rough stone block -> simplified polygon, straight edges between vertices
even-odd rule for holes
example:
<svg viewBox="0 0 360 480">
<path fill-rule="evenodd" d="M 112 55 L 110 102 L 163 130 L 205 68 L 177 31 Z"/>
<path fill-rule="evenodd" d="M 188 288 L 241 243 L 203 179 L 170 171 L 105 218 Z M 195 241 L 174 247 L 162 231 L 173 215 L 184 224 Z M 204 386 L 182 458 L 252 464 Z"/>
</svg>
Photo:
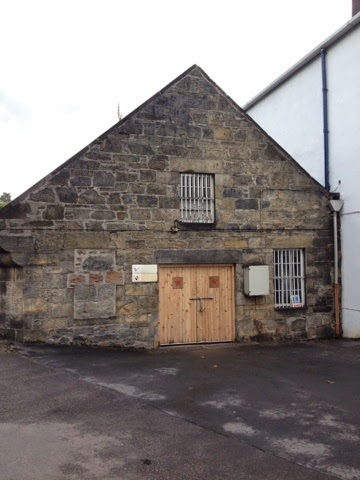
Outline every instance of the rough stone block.
<svg viewBox="0 0 360 480">
<path fill-rule="evenodd" d="M 114 245 L 117 249 L 122 250 L 125 248 L 126 237 L 124 233 L 115 233 L 111 235 L 111 239 Z"/>
<path fill-rule="evenodd" d="M 24 219 L 28 216 L 27 215 L 31 213 L 31 209 L 29 203 L 20 203 L 16 204 L 9 204 L 6 206 L 0 209 L 0 218 L 5 219 Z"/>
<path fill-rule="evenodd" d="M 221 127 L 217 127 L 219 128 L 215 128 L 214 133 L 215 139 L 218 140 L 227 141 L 231 141 L 233 137 L 232 132 L 233 131 L 229 128 Z"/>
<path fill-rule="evenodd" d="M 138 311 L 138 304 L 137 299 L 132 299 L 130 300 L 122 300 L 117 302 L 116 309 L 116 313 L 122 315 L 132 315 L 137 313 Z"/>
<path fill-rule="evenodd" d="M 140 170 L 140 181 L 143 182 L 155 182 L 156 180 L 156 172 L 151 170 Z"/>
<path fill-rule="evenodd" d="M 132 183 L 137 181 L 138 179 L 138 173 L 136 172 L 119 172 L 117 173 L 116 174 L 116 180 L 117 182 Z"/>
<path fill-rule="evenodd" d="M 291 332 L 305 332 L 306 330 L 306 318 L 304 317 L 291 317 L 293 318 L 289 318 L 285 321 L 288 327 Z"/>
<path fill-rule="evenodd" d="M 132 154 L 141 155 L 150 155 L 154 154 L 154 152 L 152 148 L 149 144 L 138 142 L 130 143 L 129 141 L 128 146 L 129 149 Z"/>
<path fill-rule="evenodd" d="M 140 208 L 141 207 L 146 207 L 150 208 L 157 207 L 158 205 L 158 197 L 153 195 L 139 195 L 135 198 L 137 198 L 137 202 Z"/>
<path fill-rule="evenodd" d="M 129 284 L 125 285 L 125 295 L 128 296 L 148 296 L 152 294 L 152 285 L 147 284 L 135 283 L 131 283 L 133 284 Z"/>
<path fill-rule="evenodd" d="M 180 203 L 179 198 L 175 197 L 171 198 L 172 197 L 165 197 L 167 198 L 161 197 L 159 197 L 159 208 L 162 209 L 175 209 L 178 211 L 180 207 Z"/>
<path fill-rule="evenodd" d="M 137 121 L 128 120 L 123 124 L 119 127 L 119 133 L 122 134 L 130 134 L 135 135 L 142 134 L 143 132 L 143 125 L 141 122 Z"/>
<path fill-rule="evenodd" d="M 151 212 L 148 210 L 141 208 L 143 209 L 131 209 L 130 214 L 130 218 L 133 220 L 149 220 L 151 217 Z"/>
<path fill-rule="evenodd" d="M 90 249 L 95 248 L 93 249 L 109 248 L 111 245 L 111 239 L 109 233 L 101 232 L 90 233 L 84 232 L 76 232 L 72 233 L 64 233 L 64 249 L 76 249 L 81 248 Z"/>
<path fill-rule="evenodd" d="M 105 198 L 97 193 L 95 190 L 87 190 L 85 191 L 79 195 L 79 203 L 86 204 L 94 204 L 96 205 L 105 203 Z"/>
<path fill-rule="evenodd" d="M 265 239 L 264 237 L 256 236 L 258 237 L 253 237 L 249 238 L 248 243 L 249 248 L 264 248 L 265 246 Z"/>
<path fill-rule="evenodd" d="M 85 284 L 86 282 L 86 276 L 83 274 L 68 274 L 67 279 L 67 284 L 69 288 L 79 284 Z"/>
<path fill-rule="evenodd" d="M 44 343 L 46 340 L 46 332 L 41 330 L 22 330 L 22 332 L 18 332 L 21 334 L 17 336 L 18 341 L 20 336 L 20 341 L 21 341 L 26 344 L 27 343 Z"/>
<path fill-rule="evenodd" d="M 235 188 L 224 188 L 223 191 L 223 197 L 240 198 L 244 198 L 244 191 L 243 189 Z"/>
<path fill-rule="evenodd" d="M 63 186 L 64 187 L 58 187 L 56 190 L 58 197 L 60 202 L 65 203 L 77 203 L 78 199 L 78 196 L 75 188 Z"/>
<path fill-rule="evenodd" d="M 111 172 L 105 171 L 98 171 L 94 173 L 93 181 L 93 185 L 96 187 L 113 187 L 115 184 L 115 177 Z"/>
<path fill-rule="evenodd" d="M 91 272 L 98 271 L 113 270 L 115 263 L 115 251 L 101 250 L 77 249 L 74 253 L 74 267 L 77 272 Z"/>
<path fill-rule="evenodd" d="M 147 187 L 147 193 L 150 195 L 166 195 L 167 191 L 167 186 L 164 184 L 158 184 L 154 183 L 156 184 L 149 184 Z"/>
<path fill-rule="evenodd" d="M 72 210 L 72 214 L 75 220 L 76 219 L 83 220 L 88 220 L 90 217 L 91 212 L 89 209 L 83 208 L 73 208 Z"/>
<path fill-rule="evenodd" d="M 88 276 L 88 280 L 89 284 L 98 283 L 102 283 L 104 280 L 104 275 L 101 273 L 89 273 Z"/>
<path fill-rule="evenodd" d="M 116 293 L 116 286 L 114 285 L 108 284 L 104 284 L 102 285 L 96 285 L 96 299 L 101 300 L 108 300 L 112 299 L 115 303 Z"/>
<path fill-rule="evenodd" d="M 37 202 L 54 203 L 55 201 L 55 194 L 53 190 L 49 188 L 44 188 L 36 192 L 32 193 L 30 196 L 30 200 L 37 201 Z"/>
<path fill-rule="evenodd" d="M 48 205 L 44 211 L 43 214 L 43 219 L 48 220 L 54 220 L 63 219 L 64 217 L 64 207 L 61 205 Z"/>
<path fill-rule="evenodd" d="M 235 249 L 239 248 L 240 249 L 247 248 L 248 246 L 248 242 L 246 239 L 242 238 L 229 238 L 224 240 L 224 248 L 231 249 Z"/>
<path fill-rule="evenodd" d="M 66 318 L 53 318 L 49 319 L 43 319 L 41 322 L 41 326 L 43 330 L 47 330 L 59 328 L 64 328 L 68 327 Z"/>
<path fill-rule="evenodd" d="M 75 284 L 74 285 L 74 295 L 75 303 L 82 300 L 88 300 L 90 301 L 96 299 L 97 295 L 96 287 L 95 285 Z"/>
<path fill-rule="evenodd" d="M 257 199 L 240 199 L 235 202 L 235 208 L 239 210 L 258 210 L 259 208 L 259 200 Z"/>
<path fill-rule="evenodd" d="M 73 176 L 75 177 L 71 178 L 70 183 L 71 186 L 91 186 L 91 181 L 92 183 L 91 177 L 87 176 Z"/>
<path fill-rule="evenodd" d="M 167 155 L 153 155 L 150 159 L 148 163 L 149 168 L 152 170 L 159 170 L 164 171 L 168 170 L 169 164 L 169 159 Z M 151 173 L 156 175 L 156 173 L 155 172 L 151 172 Z M 150 172 L 147 176 L 149 177 L 151 175 Z M 144 178 L 144 173 L 143 176 Z"/>
<path fill-rule="evenodd" d="M 113 211 L 109 210 L 96 210 L 91 213 L 91 219 L 98 220 L 111 220 L 115 218 L 115 214 Z"/>
<path fill-rule="evenodd" d="M 120 285 L 123 285 L 124 283 L 124 272 L 122 271 L 108 271 L 110 272 L 106 272 L 105 278 L 105 282 L 108 283 Z"/>
<path fill-rule="evenodd" d="M 219 125 L 219 126 L 223 125 L 225 118 L 225 116 L 223 112 L 219 111 L 210 111 L 208 115 L 208 124 L 211 125 Z"/>
<path fill-rule="evenodd" d="M 57 317 L 61 318 L 66 319 L 72 318 L 74 309 L 74 306 L 73 301 L 72 303 L 50 304 L 49 307 L 49 313 L 50 317 Z M 68 323 L 65 320 L 64 323 Z"/>
<path fill-rule="evenodd" d="M 276 248 L 309 248 L 313 246 L 314 236 L 310 234 L 295 234 L 291 234 L 283 235 L 267 235 L 265 239 L 265 243 L 267 248 L 271 247 Z"/>
<path fill-rule="evenodd" d="M 99 319 L 108 318 L 114 316 L 115 312 L 115 307 L 114 309 L 115 302 L 111 300 L 105 300 L 101 301 L 78 301 L 75 303 L 74 314 L 75 318 L 84 319 L 88 319 L 101 318 Z"/>
<path fill-rule="evenodd" d="M 59 185 L 63 186 L 67 185 L 68 182 L 70 177 L 70 173 L 69 170 L 65 169 L 62 169 L 52 177 L 49 181 L 50 184 L 53 185 Z"/>
<path fill-rule="evenodd" d="M 23 305 L 23 314 L 33 314 L 31 315 L 41 314 L 45 313 L 47 308 L 46 302 L 42 299 L 24 298 Z"/>
</svg>

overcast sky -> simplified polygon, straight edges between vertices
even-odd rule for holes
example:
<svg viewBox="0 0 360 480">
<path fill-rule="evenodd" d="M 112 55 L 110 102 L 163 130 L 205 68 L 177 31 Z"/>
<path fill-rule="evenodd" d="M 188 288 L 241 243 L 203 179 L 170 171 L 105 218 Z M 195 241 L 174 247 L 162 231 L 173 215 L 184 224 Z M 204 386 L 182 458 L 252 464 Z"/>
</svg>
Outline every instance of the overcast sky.
<svg viewBox="0 0 360 480">
<path fill-rule="evenodd" d="M 38 181 L 117 122 L 117 104 L 125 116 L 196 62 L 229 95 L 241 106 L 245 103 L 303 56 L 351 18 L 351 0 L 180 0 L 126 0 L 0 0 L 1 24 L 0 32 L 1 58 L 0 91 L 0 192 L 10 192 L 13 199 Z"/>
</svg>

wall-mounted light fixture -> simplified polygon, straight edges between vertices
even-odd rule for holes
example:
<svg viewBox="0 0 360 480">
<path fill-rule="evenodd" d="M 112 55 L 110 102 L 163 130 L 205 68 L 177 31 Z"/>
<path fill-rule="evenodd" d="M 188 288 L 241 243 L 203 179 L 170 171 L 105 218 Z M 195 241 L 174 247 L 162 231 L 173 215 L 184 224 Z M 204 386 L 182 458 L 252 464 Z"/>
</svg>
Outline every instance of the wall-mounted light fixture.
<svg viewBox="0 0 360 480">
<path fill-rule="evenodd" d="M 174 224 L 170 229 L 171 233 L 177 233 L 179 229 L 179 223 L 177 219 L 176 221 L 175 219 Z"/>
</svg>

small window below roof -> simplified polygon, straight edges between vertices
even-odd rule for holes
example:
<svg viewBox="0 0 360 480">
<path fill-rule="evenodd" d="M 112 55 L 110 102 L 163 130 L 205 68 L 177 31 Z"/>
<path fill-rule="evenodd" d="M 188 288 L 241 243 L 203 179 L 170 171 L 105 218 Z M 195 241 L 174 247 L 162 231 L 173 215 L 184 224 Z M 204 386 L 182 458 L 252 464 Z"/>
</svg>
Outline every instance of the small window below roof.
<svg viewBox="0 0 360 480">
<path fill-rule="evenodd" d="M 180 221 L 186 223 L 214 223 L 215 219 L 214 204 L 214 176 L 210 174 L 203 174 L 181 173 L 180 198 L 181 202 L 180 211 Z"/>
</svg>

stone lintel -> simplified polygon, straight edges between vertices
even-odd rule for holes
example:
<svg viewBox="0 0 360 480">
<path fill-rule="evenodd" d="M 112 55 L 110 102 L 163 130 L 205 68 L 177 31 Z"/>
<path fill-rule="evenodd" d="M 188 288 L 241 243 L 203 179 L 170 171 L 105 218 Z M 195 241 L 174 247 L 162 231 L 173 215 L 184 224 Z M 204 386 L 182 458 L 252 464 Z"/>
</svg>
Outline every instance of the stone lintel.
<svg viewBox="0 0 360 480">
<path fill-rule="evenodd" d="M 155 250 L 154 255 L 154 263 L 163 264 L 242 264 L 242 250 L 226 250 L 220 249 L 218 250 Z"/>
</svg>

